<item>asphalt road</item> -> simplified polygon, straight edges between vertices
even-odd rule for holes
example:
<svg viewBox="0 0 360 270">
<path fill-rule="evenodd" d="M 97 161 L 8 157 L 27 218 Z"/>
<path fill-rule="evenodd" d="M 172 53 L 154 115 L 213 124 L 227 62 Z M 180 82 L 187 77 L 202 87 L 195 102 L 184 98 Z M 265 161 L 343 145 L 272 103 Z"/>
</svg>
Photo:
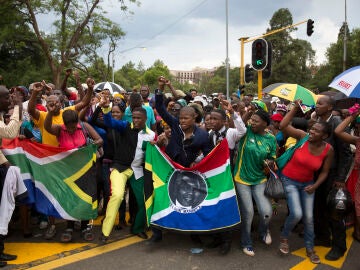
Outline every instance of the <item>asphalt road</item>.
<svg viewBox="0 0 360 270">
<path fill-rule="evenodd" d="M 348 229 L 348 251 L 342 260 L 335 262 L 325 261 L 324 256 L 330 248 L 314 247 L 323 262 L 319 265 L 314 265 L 306 258 L 303 246 L 303 240 L 295 231 L 290 238 L 290 244 L 291 254 L 287 256 L 280 255 L 278 251 L 280 228 L 283 224 L 286 212 L 284 202 L 278 208 L 278 214 L 273 217 L 271 224 L 271 231 L 273 242 L 269 247 L 256 238 L 256 228 L 253 233 L 255 256 L 250 257 L 242 253 L 240 246 L 240 237 L 239 230 L 234 230 L 232 248 L 229 254 L 223 256 L 219 254 L 217 249 L 209 249 L 204 246 L 212 240 L 209 236 L 200 236 L 204 244 L 195 243 L 190 239 L 189 235 L 166 232 L 162 242 L 150 246 L 143 240 L 136 236 L 130 235 L 128 227 L 118 231 L 113 230 L 109 243 L 102 246 L 99 240 L 100 232 L 100 226 L 95 226 L 96 240 L 90 243 L 83 241 L 80 236 L 80 232 L 75 232 L 73 242 L 68 244 L 59 243 L 61 230 L 65 228 L 63 221 L 57 224 L 58 232 L 56 238 L 50 241 L 44 240 L 41 231 L 34 225 L 33 232 L 36 237 L 23 239 L 18 223 L 13 224 L 11 234 L 8 238 L 5 247 L 5 252 L 17 254 L 19 258 L 4 269 L 82 269 L 86 270 L 111 269 L 125 269 L 129 270 L 150 269 L 172 269 L 177 270 L 188 269 L 192 270 L 251 269 L 291 269 L 295 270 L 304 269 L 343 269 L 360 270 L 360 243 L 353 241 L 351 236 L 352 228 Z M 201 248 L 201 252 L 197 254 L 191 252 L 191 248 Z M 96 223 L 100 225 L 100 218 Z"/>
</svg>

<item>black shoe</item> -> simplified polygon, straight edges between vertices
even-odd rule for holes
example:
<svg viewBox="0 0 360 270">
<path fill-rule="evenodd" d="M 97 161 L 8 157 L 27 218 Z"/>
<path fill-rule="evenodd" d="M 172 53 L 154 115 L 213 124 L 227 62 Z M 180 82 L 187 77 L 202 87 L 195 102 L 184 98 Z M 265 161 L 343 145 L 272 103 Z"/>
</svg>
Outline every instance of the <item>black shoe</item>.
<svg viewBox="0 0 360 270">
<path fill-rule="evenodd" d="M 148 245 L 149 244 L 154 244 L 162 241 L 162 237 L 157 237 L 159 236 L 152 235 L 150 239 L 146 241 Z"/>
<path fill-rule="evenodd" d="M 319 239 L 315 239 L 314 243 L 316 247 L 317 246 L 329 247 L 333 246 L 331 244 L 331 240 L 325 240 Z"/>
<path fill-rule="evenodd" d="M 223 244 L 224 242 L 218 238 L 214 238 L 214 240 L 205 246 L 210 249 L 219 247 L 219 246 Z"/>
<path fill-rule="evenodd" d="M 329 261 L 335 261 L 342 257 L 343 256 L 345 252 L 341 252 L 341 251 L 335 248 L 333 248 L 326 254 L 325 259 Z"/>
<path fill-rule="evenodd" d="M 104 236 L 106 235 L 101 234 L 100 239 L 99 239 L 102 244 L 106 244 L 108 239 L 108 237 Z"/>
<path fill-rule="evenodd" d="M 0 256 L 0 261 L 11 261 L 16 259 L 17 257 L 17 255 L 13 255 L 4 253 L 1 253 Z"/>
<path fill-rule="evenodd" d="M 143 239 L 148 239 L 148 237 L 146 233 L 145 232 L 141 232 L 135 235 L 137 235 L 137 236 Z"/>
<path fill-rule="evenodd" d="M 5 267 L 7 264 L 7 262 L 0 261 L 0 267 Z"/>
<path fill-rule="evenodd" d="M 231 243 L 229 242 L 224 242 L 224 243 L 220 245 L 219 253 L 222 255 L 224 255 L 228 254 L 231 248 Z"/>
</svg>

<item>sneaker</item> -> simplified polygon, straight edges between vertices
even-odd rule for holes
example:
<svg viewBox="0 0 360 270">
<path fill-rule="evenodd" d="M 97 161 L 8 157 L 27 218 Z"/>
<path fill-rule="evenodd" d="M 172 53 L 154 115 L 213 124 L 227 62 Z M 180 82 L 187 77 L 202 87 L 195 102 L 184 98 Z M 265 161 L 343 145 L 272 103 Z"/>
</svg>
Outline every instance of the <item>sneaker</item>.
<svg viewBox="0 0 360 270">
<path fill-rule="evenodd" d="M 247 247 L 243 248 L 244 255 L 245 254 L 249 256 L 255 256 L 255 253 L 252 247 Z"/>
<path fill-rule="evenodd" d="M 65 230 L 62 234 L 60 240 L 60 242 L 65 243 L 71 242 L 72 240 L 73 229 L 72 229 L 69 228 Z"/>
<path fill-rule="evenodd" d="M 56 229 L 55 225 L 50 225 L 52 226 L 49 226 L 44 236 L 45 239 L 49 240 L 53 238 L 56 234 Z"/>
<path fill-rule="evenodd" d="M 82 231 L 82 236 L 85 241 L 93 241 L 94 239 L 95 238 L 91 228 L 87 228 Z"/>
<path fill-rule="evenodd" d="M 272 242 L 272 240 L 271 235 L 269 229 L 266 234 L 264 236 L 262 240 L 263 240 L 263 241 L 266 245 L 270 245 Z"/>
<path fill-rule="evenodd" d="M 39 228 L 42 230 L 47 228 L 48 226 L 48 222 L 46 221 L 41 221 L 39 225 Z"/>
</svg>

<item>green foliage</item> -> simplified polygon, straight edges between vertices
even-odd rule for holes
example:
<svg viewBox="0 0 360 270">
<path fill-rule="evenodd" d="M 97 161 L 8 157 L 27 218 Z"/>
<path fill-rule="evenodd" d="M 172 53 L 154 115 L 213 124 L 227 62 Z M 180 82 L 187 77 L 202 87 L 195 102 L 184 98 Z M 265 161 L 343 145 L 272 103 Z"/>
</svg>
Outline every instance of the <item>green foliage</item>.
<svg viewBox="0 0 360 270">
<path fill-rule="evenodd" d="M 312 48 L 310 43 L 306 40 L 294 39 L 290 36 L 290 33 L 297 29 L 293 27 L 288 29 L 266 37 L 267 41 L 272 44 L 272 52 L 273 56 L 272 61 L 272 74 L 269 79 L 264 80 L 263 87 L 273 83 L 282 82 L 297 83 L 306 86 L 310 84 L 309 81 L 311 78 L 311 73 L 309 66 L 313 65 L 314 61 L 315 52 Z M 292 15 L 288 9 L 281 9 L 274 13 L 274 14 L 270 21 L 270 29 L 267 29 L 268 32 L 293 24 Z"/>
<path fill-rule="evenodd" d="M 43 53 L 46 57 L 48 65 L 52 73 L 52 80 L 58 87 L 60 83 L 60 76 L 64 69 L 70 66 L 77 68 L 85 73 L 88 73 L 87 66 L 96 66 L 104 70 L 98 71 L 102 77 L 109 80 L 111 76 L 111 70 L 109 62 L 111 50 L 115 49 L 116 42 L 125 35 L 120 26 L 107 18 L 101 6 L 102 1 L 96 0 L 77 0 L 73 1 L 67 0 L 46 0 L 26 1 L 19 0 L 13 1 L 16 5 L 17 10 L 22 13 L 24 19 L 24 23 L 32 27 L 39 45 Z M 51 14 L 53 19 L 51 32 L 45 32 L 39 28 L 38 17 L 47 14 Z M 99 49 L 103 47 L 104 41 L 110 42 L 107 65 L 99 65 L 100 62 Z M 127 3 L 139 3 L 135 0 L 119 0 L 120 10 L 127 11 Z"/>
<path fill-rule="evenodd" d="M 326 55 L 327 59 L 326 63 L 320 66 L 311 82 L 312 85 L 318 87 L 320 91 L 325 91 L 329 89 L 328 86 L 333 79 L 339 74 L 343 71 L 343 60 L 344 44 L 343 37 L 344 27 L 342 26 L 339 31 L 338 39 L 336 43 L 332 43 L 327 49 Z M 360 65 L 360 28 L 355 28 L 348 34 L 347 47 L 346 69 L 348 69 L 355 66 Z"/>
<path fill-rule="evenodd" d="M 17 85 L 22 85 L 27 86 L 35 80 L 46 79 L 50 79 L 51 75 L 48 68 L 46 68 L 45 58 L 37 42 L 36 37 L 27 25 L 22 14 L 17 9 L 15 4 L 11 1 L 4 1 L 0 6 L 0 73 L 4 79 L 4 83 L 9 87 Z"/>
<path fill-rule="evenodd" d="M 167 78 L 170 78 L 170 72 L 167 66 L 160 60 L 156 60 L 152 66 L 145 71 L 141 78 L 141 84 L 145 84 L 149 86 L 152 89 L 157 88 L 157 80 L 159 76 L 163 76 Z"/>
</svg>

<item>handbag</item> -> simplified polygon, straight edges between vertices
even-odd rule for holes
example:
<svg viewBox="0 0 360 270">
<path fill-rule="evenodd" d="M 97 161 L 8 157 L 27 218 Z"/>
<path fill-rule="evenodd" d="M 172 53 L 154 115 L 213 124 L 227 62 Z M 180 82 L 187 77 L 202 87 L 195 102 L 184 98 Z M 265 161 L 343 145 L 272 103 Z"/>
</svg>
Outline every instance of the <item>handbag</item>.
<svg viewBox="0 0 360 270">
<path fill-rule="evenodd" d="M 286 199 L 285 192 L 282 182 L 279 177 L 275 174 L 271 173 L 269 179 L 267 180 L 264 192 L 265 196 L 275 199 Z"/>
<path fill-rule="evenodd" d="M 297 149 L 303 146 L 303 145 L 307 140 L 309 136 L 309 134 L 306 135 L 306 136 L 301 139 L 293 146 L 288 149 L 279 157 L 276 160 L 277 167 L 281 170 L 285 167 L 288 162 L 292 157 L 296 149 Z"/>
</svg>

